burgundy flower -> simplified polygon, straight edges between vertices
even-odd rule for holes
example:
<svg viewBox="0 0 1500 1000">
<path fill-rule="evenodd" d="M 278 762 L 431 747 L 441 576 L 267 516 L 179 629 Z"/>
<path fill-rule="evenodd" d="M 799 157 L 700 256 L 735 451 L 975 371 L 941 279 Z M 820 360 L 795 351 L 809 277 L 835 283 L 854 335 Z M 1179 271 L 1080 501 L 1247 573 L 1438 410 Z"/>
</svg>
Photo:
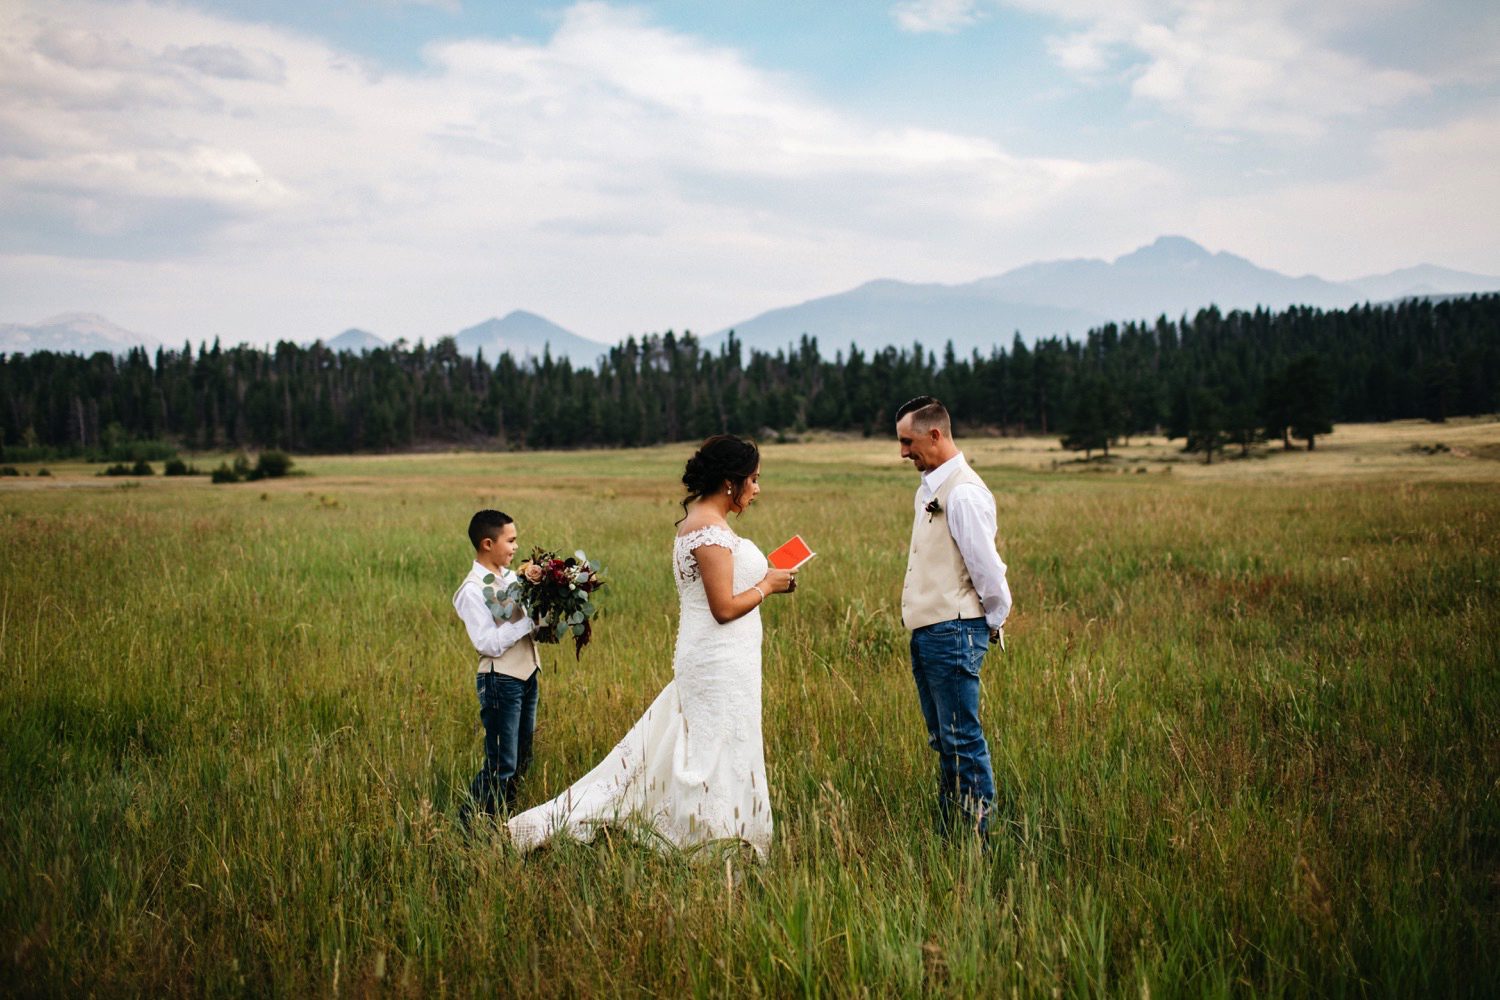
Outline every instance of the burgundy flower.
<svg viewBox="0 0 1500 1000">
<path fill-rule="evenodd" d="M 564 559 L 539 547 L 533 549 L 531 557 L 518 567 L 520 579 L 517 586 L 520 602 L 527 615 L 536 624 L 532 634 L 536 642 L 557 643 L 569 635 L 574 639 L 576 656 L 592 637 L 592 618 L 597 610 L 589 595 L 605 585 L 603 570 L 579 551 L 573 558 Z"/>
</svg>

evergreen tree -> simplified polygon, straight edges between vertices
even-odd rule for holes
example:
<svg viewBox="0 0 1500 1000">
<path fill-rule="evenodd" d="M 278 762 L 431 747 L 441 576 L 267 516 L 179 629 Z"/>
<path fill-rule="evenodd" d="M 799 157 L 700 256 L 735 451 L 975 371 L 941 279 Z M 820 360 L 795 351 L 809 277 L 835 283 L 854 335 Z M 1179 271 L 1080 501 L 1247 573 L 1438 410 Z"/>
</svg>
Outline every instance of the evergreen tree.
<svg viewBox="0 0 1500 1000">
<path fill-rule="evenodd" d="M 1333 432 L 1331 414 L 1333 386 L 1320 357 L 1314 354 L 1305 354 L 1289 365 L 1283 378 L 1288 406 L 1287 413 L 1291 436 L 1307 441 L 1308 451 L 1314 450 L 1317 436 Z"/>
<path fill-rule="evenodd" d="M 1290 395 L 1290 387 L 1285 369 L 1279 370 L 1266 377 L 1263 384 L 1261 398 L 1262 423 L 1266 439 L 1280 439 L 1284 450 L 1289 450 L 1292 446 L 1290 438 L 1292 401 Z"/>
<path fill-rule="evenodd" d="M 1107 459 L 1111 441 L 1122 432 L 1122 412 L 1118 404 L 1118 398 L 1107 379 L 1095 373 L 1081 380 L 1076 390 L 1066 433 L 1062 439 L 1063 446 L 1074 451 L 1085 451 L 1085 460 L 1090 459 L 1092 450 L 1101 450 Z"/>
<path fill-rule="evenodd" d="M 1203 452 L 1206 464 L 1212 464 L 1214 453 L 1221 449 L 1227 438 L 1225 408 L 1218 393 L 1207 388 L 1201 387 L 1192 390 L 1189 400 L 1189 429 L 1185 445 L 1186 452 Z"/>
</svg>

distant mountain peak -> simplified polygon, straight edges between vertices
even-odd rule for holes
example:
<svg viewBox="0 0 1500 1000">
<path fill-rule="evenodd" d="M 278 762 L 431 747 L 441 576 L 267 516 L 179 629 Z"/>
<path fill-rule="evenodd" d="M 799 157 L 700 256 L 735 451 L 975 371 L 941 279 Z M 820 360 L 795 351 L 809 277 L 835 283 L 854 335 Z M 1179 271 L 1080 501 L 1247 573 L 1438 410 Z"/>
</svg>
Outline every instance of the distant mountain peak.
<svg viewBox="0 0 1500 1000">
<path fill-rule="evenodd" d="M 359 328 L 351 327 L 329 340 L 325 346 L 336 351 L 344 351 L 359 352 L 386 347 L 386 343 L 382 339 L 367 331 Z"/>
<path fill-rule="evenodd" d="M 542 316 L 525 310 L 515 309 L 500 317 L 492 316 L 472 326 L 460 331 L 457 335 L 461 340 L 466 334 L 496 330 L 535 331 L 557 332 L 571 335 L 565 329 Z"/>
<path fill-rule="evenodd" d="M 1178 265 L 1195 263 L 1212 259 L 1214 255 L 1201 245 L 1186 237 L 1174 235 L 1163 235 L 1148 245 L 1116 258 L 1115 265 L 1147 264 L 1158 265 Z"/>
<path fill-rule="evenodd" d="M 69 330 L 79 332 L 87 332 L 124 344 L 141 344 L 145 342 L 145 338 L 114 323 L 100 314 L 80 311 L 63 313 L 43 320 L 33 326 L 43 329 Z"/>
<path fill-rule="evenodd" d="M 99 314 L 86 312 L 69 312 L 50 317 L 34 324 L 0 324 L 0 353 L 35 353 L 41 351 L 88 354 L 100 351 L 119 355 L 135 347 L 151 347 L 154 341 L 119 326 Z"/>
<path fill-rule="evenodd" d="M 540 357 L 547 351 L 555 358 L 567 357 L 577 364 L 593 364 L 599 355 L 606 354 L 610 347 L 578 336 L 538 314 L 516 308 L 502 318 L 492 317 L 458 332 L 454 337 L 460 352 L 471 355 L 482 350 L 487 360 L 494 361 L 501 353 L 508 353 L 517 358 Z"/>
<path fill-rule="evenodd" d="M 1371 300 L 1397 300 L 1413 296 L 1476 293 L 1500 291 L 1500 277 L 1471 273 L 1425 263 L 1382 274 L 1353 279 L 1347 283 Z"/>
</svg>

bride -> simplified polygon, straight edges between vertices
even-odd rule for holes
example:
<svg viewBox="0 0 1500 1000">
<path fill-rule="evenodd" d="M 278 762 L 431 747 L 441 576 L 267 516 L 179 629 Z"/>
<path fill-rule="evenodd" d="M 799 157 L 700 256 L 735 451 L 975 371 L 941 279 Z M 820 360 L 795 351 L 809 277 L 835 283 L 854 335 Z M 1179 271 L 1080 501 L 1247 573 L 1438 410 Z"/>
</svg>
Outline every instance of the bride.
<svg viewBox="0 0 1500 1000">
<path fill-rule="evenodd" d="M 760 455 L 754 443 L 727 434 L 709 438 L 689 460 L 681 479 L 687 491 L 672 554 L 681 615 L 674 657 L 674 677 L 628 733 L 595 768 L 553 800 L 514 816 L 508 823 L 512 843 L 524 853 L 559 833 L 588 841 L 602 824 L 631 823 L 673 846 L 688 848 L 720 840 L 746 841 L 763 860 L 769 849 L 773 826 L 767 787 L 761 724 L 761 604 L 770 595 L 795 590 L 795 573 L 771 568 L 757 546 L 731 531 L 726 515 L 745 511 L 759 496 Z"/>
</svg>

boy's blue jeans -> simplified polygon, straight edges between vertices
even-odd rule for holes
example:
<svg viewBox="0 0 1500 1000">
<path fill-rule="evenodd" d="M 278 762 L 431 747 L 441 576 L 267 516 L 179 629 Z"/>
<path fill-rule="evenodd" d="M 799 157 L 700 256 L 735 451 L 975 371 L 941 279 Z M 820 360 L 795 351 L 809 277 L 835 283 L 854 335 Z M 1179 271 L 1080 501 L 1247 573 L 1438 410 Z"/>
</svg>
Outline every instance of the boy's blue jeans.
<svg viewBox="0 0 1500 1000">
<path fill-rule="evenodd" d="M 476 684 L 481 720 L 485 729 L 484 743 L 485 763 L 473 780 L 470 791 L 474 807 L 494 815 L 502 802 L 507 812 L 513 806 L 519 781 L 530 765 L 540 670 L 525 681 L 497 673 L 481 673 L 477 675 Z M 466 820 L 468 812 L 466 808 L 463 813 Z"/>
<path fill-rule="evenodd" d="M 910 644 L 913 673 L 931 748 L 939 754 L 939 813 L 945 826 L 961 825 L 984 835 L 995 795 L 990 755 L 979 717 L 980 669 L 989 644 L 988 625 L 983 618 L 943 621 L 913 631 Z"/>
</svg>

